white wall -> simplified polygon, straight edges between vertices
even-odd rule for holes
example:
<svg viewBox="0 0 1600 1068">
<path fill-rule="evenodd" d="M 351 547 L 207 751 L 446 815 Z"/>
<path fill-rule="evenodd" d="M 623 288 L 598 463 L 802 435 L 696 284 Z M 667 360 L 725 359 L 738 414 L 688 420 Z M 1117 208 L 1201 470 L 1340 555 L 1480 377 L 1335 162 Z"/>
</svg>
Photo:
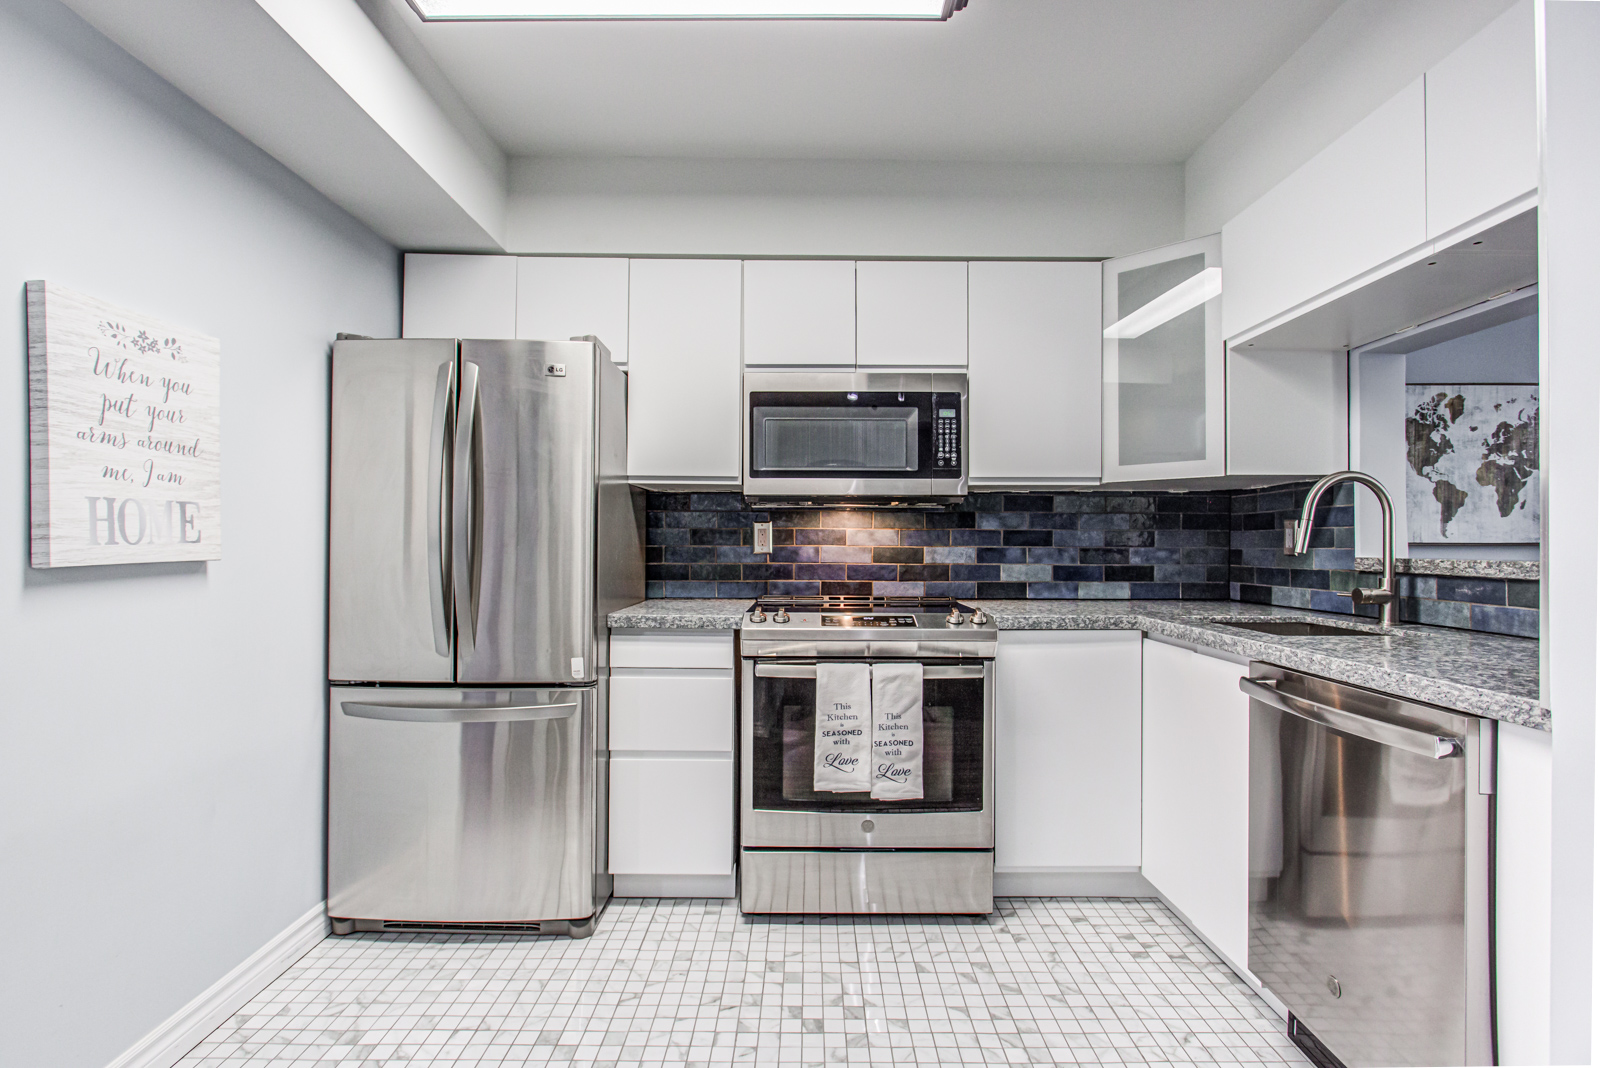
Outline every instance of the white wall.
<svg viewBox="0 0 1600 1068">
<path fill-rule="evenodd" d="M 1083 166 L 958 163 L 634 159 L 519 159 L 513 161 L 505 247 L 511 253 L 548 253 L 994 257 L 1114 256 L 1178 240 L 1183 229 L 1183 178 L 1178 165 Z"/>
<path fill-rule="evenodd" d="M 1529 315 L 1405 354 L 1406 382 L 1422 384 L 1517 383 L 1539 383 L 1537 315 Z"/>
<path fill-rule="evenodd" d="M 1510 7 L 1514 0 L 1348 0 L 1193 153 L 1185 165 L 1186 237 L 1218 232 L 1222 225 Z"/>
<path fill-rule="evenodd" d="M 0 913 L 8 919 L 0 995 L 0 1062 L 61 1068 L 101 1068 L 322 899 L 326 398 L 329 343 L 337 330 L 393 336 L 399 323 L 396 251 L 51 0 L 0 0 L 0 93 L 7 102 L 7 150 L 0 158 L 0 324 L 9 372 L 0 376 L 0 402 L 9 432 L 0 436 L 0 776 Z M 31 571 L 28 564 L 23 282 L 37 277 L 187 325 L 222 340 L 224 547 L 221 562 Z"/>
<path fill-rule="evenodd" d="M 1545 660 L 1543 697 L 1553 713 L 1552 872 L 1552 1063 L 1595 1064 L 1594 1000 L 1600 991 L 1594 977 L 1598 926 L 1595 922 L 1596 800 L 1597 597 L 1600 563 L 1600 363 L 1594 359 L 1594 339 L 1600 332 L 1600 268 L 1593 251 L 1600 246 L 1600 206 L 1594 194 L 1600 175 L 1600 4 L 1583 0 L 1541 0 L 1541 84 L 1540 105 L 1541 197 L 1540 201 L 1541 481 L 1545 530 L 1542 593 L 1545 603 L 1541 650 Z"/>
</svg>

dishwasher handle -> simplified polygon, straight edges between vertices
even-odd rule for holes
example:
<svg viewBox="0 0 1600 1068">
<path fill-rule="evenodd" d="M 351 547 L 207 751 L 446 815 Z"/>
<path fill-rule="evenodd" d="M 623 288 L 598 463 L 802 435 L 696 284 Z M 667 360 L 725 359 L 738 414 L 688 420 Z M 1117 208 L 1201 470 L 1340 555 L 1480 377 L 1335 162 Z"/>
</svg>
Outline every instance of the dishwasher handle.
<svg viewBox="0 0 1600 1068">
<path fill-rule="evenodd" d="M 1285 694 L 1268 682 L 1247 678 L 1240 678 L 1240 689 L 1251 697 L 1281 711 L 1316 724 L 1334 729 L 1367 740 L 1433 759 L 1442 759 L 1461 755 L 1464 751 L 1461 740 L 1452 736 L 1436 734 L 1370 718 L 1302 697 Z"/>
</svg>

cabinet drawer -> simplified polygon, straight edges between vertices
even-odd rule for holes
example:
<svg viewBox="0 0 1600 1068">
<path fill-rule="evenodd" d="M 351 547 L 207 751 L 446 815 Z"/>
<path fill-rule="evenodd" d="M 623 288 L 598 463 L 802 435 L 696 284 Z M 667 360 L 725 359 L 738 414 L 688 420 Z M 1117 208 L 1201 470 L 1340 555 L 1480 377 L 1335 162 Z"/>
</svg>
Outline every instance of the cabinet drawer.
<svg viewBox="0 0 1600 1068">
<path fill-rule="evenodd" d="M 731 669 L 734 665 L 732 631 L 683 631 L 646 634 L 612 635 L 610 643 L 611 665 L 616 668 L 712 668 Z"/>
<path fill-rule="evenodd" d="M 724 875 L 732 872 L 734 857 L 734 780 L 732 756 L 712 758 L 613 758 L 610 763 L 610 870 L 613 874 L 682 875 Z"/>
<path fill-rule="evenodd" d="M 734 718 L 733 677 L 707 674 L 662 674 L 614 675 L 610 681 L 610 749 L 625 751 L 667 751 L 732 752 L 734 748 Z"/>
</svg>

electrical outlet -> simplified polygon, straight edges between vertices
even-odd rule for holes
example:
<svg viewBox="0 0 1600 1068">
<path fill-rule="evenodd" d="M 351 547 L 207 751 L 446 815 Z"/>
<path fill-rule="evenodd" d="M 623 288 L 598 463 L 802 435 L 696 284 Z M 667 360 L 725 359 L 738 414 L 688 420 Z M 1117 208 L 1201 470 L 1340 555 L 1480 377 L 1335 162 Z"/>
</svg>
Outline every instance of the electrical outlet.
<svg viewBox="0 0 1600 1068">
<path fill-rule="evenodd" d="M 770 554 L 772 550 L 772 526 L 770 522 L 753 524 L 753 547 L 752 552 L 756 554 Z"/>
</svg>

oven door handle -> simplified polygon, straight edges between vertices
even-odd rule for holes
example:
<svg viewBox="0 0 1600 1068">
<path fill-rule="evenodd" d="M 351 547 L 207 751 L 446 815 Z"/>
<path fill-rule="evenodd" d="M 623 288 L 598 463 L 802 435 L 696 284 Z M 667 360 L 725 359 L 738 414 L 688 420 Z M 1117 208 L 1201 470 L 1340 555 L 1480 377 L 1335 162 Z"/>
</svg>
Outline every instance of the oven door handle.
<svg viewBox="0 0 1600 1068">
<path fill-rule="evenodd" d="M 776 678 L 817 678 L 817 665 L 813 663 L 777 663 L 759 662 L 754 665 L 754 672 L 757 677 Z M 982 679 L 985 674 L 985 667 L 977 665 L 923 665 L 923 679 Z"/>
</svg>

